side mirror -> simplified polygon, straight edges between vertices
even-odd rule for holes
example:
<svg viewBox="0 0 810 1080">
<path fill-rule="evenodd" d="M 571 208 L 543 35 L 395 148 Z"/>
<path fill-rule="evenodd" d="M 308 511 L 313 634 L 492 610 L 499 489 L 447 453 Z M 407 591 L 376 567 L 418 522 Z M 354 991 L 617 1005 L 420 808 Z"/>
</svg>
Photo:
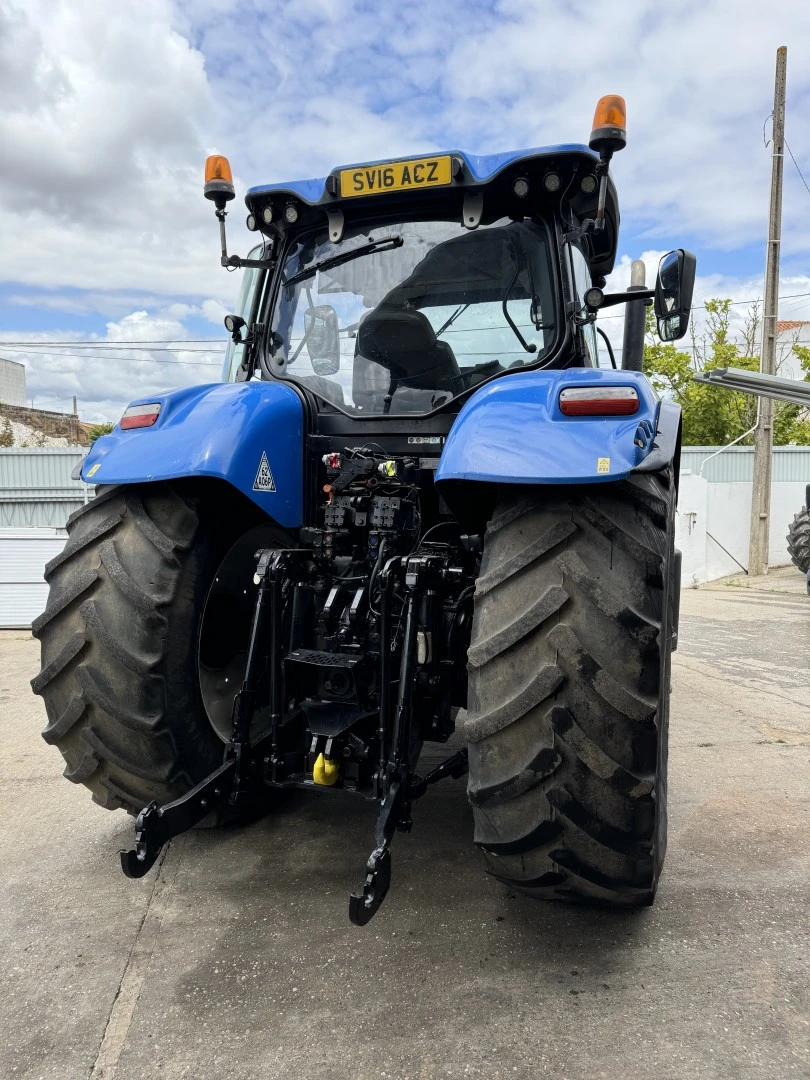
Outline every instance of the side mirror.
<svg viewBox="0 0 810 1080">
<path fill-rule="evenodd" d="M 313 369 L 318 376 L 334 375 L 340 368 L 340 347 L 338 318 L 334 308 L 329 305 L 320 305 L 306 309 L 304 313 L 304 337 Z"/>
<path fill-rule="evenodd" d="M 682 249 L 678 249 L 663 256 L 659 264 L 655 293 L 654 307 L 657 320 L 658 334 L 662 341 L 674 341 L 684 337 L 688 327 L 693 294 L 696 269 L 696 258 L 692 253 Z"/>
</svg>

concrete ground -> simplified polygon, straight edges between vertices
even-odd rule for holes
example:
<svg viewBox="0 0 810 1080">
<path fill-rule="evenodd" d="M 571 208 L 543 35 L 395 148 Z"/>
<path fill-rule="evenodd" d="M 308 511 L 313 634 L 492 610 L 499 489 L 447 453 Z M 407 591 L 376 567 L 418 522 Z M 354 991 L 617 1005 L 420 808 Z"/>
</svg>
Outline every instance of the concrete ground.
<svg viewBox="0 0 810 1080">
<path fill-rule="evenodd" d="M 135 883 L 122 877 L 115 851 L 132 843 L 131 821 L 93 806 L 86 792 L 61 779 L 61 758 L 39 739 L 45 712 L 27 686 L 37 667 L 37 644 L 21 633 L 0 638 L 0 957 L 0 1077 L 69 1080 L 332 1078 L 415 1080 L 464 1077 L 572 1080 L 710 1080 L 810 1077 L 810 664 L 810 604 L 801 575 L 791 570 L 781 591 L 741 588 L 732 581 L 682 595 L 681 644 L 674 663 L 668 859 L 655 907 L 632 915 L 545 905 L 517 896 L 484 874 L 473 845 L 463 782 L 445 782 L 416 807 L 414 832 L 395 839 L 393 889 L 383 909 L 365 930 L 348 924 L 347 895 L 360 881 L 374 822 L 371 807 L 302 796 L 291 811 L 240 830 L 194 832 L 171 843 L 160 870 Z"/>
</svg>

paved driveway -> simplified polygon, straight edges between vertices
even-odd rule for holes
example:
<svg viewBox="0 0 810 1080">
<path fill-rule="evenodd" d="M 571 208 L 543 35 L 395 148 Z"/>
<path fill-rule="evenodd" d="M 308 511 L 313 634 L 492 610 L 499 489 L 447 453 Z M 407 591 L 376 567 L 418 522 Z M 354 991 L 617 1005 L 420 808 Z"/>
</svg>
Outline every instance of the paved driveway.
<svg viewBox="0 0 810 1080">
<path fill-rule="evenodd" d="M 158 872 L 131 883 L 118 870 L 116 851 L 131 842 L 131 821 L 93 806 L 86 792 L 60 779 L 61 758 L 38 738 L 45 712 L 27 686 L 37 667 L 37 644 L 19 633 L 0 637 L 0 956 L 0 1076 L 7 1079 L 298 1078 L 566 1078 L 570 1080 L 711 1080 L 810 1076 L 810 669 L 810 601 L 801 594 L 803 580 L 783 575 L 785 592 L 767 593 L 726 586 L 684 593 L 673 689 L 669 851 L 655 908 L 626 914 L 539 904 L 514 895 L 484 874 L 473 847 L 463 782 L 444 782 L 416 807 L 414 832 L 395 839 L 393 889 L 381 912 L 365 930 L 347 923 L 347 894 L 360 882 L 373 824 L 372 808 L 302 795 L 287 812 L 240 830 L 195 832 L 173 841 Z"/>
</svg>

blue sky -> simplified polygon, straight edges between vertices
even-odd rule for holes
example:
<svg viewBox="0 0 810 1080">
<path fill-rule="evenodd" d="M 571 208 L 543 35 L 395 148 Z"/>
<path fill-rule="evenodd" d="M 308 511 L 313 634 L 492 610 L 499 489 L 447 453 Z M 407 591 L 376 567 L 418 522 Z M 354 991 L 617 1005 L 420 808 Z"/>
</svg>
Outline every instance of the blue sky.
<svg viewBox="0 0 810 1080">
<path fill-rule="evenodd" d="M 66 407 L 75 393 L 87 418 L 117 417 L 129 397 L 218 375 L 219 344 L 198 339 L 224 339 L 221 318 L 232 303 L 238 281 L 219 268 L 215 221 L 201 194 L 202 163 L 209 152 L 230 155 L 240 197 L 250 184 L 323 174 L 336 164 L 452 147 L 479 153 L 556 142 L 587 141 L 595 101 L 604 93 L 619 92 L 627 98 L 629 144 L 613 165 L 624 219 L 615 285 L 626 281 L 629 260 L 646 254 L 651 273 L 657 254 L 675 246 L 689 246 L 699 257 L 698 299 L 717 295 L 743 299 L 761 295 L 770 162 L 762 131 L 772 106 L 775 49 L 788 44 L 788 141 L 810 183 L 810 4 L 785 0 L 764 16 L 762 3 L 744 0 L 600 3 L 541 0 L 414 0 L 406 5 L 327 0 L 184 0 L 108 5 L 89 0 L 0 0 L 0 145 L 4 148 L 0 184 L 4 258 L 0 262 L 0 354 L 26 362 L 29 392 L 37 404 Z M 810 196 L 789 159 L 785 166 L 783 296 L 810 291 Z M 111 348 L 104 359 L 82 354 L 81 343 L 124 340 L 144 343 L 142 352 Z M 249 240 L 238 209 L 230 217 L 231 250 L 245 251 Z M 810 296 L 783 302 L 782 317 L 810 320 Z M 149 351 L 151 342 L 172 338 L 181 352 Z M 71 341 L 70 357 L 49 343 Z"/>
</svg>

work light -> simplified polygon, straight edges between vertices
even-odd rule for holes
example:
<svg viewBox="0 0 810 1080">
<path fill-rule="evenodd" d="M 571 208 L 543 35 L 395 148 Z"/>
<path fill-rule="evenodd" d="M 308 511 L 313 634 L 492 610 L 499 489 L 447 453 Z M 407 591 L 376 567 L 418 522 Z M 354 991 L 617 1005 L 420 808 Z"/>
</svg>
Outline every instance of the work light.
<svg viewBox="0 0 810 1080">
<path fill-rule="evenodd" d="M 591 194 L 596 191 L 598 184 L 596 176 L 592 174 L 586 174 L 582 179 L 580 183 L 580 190 L 585 194 Z"/>
</svg>

